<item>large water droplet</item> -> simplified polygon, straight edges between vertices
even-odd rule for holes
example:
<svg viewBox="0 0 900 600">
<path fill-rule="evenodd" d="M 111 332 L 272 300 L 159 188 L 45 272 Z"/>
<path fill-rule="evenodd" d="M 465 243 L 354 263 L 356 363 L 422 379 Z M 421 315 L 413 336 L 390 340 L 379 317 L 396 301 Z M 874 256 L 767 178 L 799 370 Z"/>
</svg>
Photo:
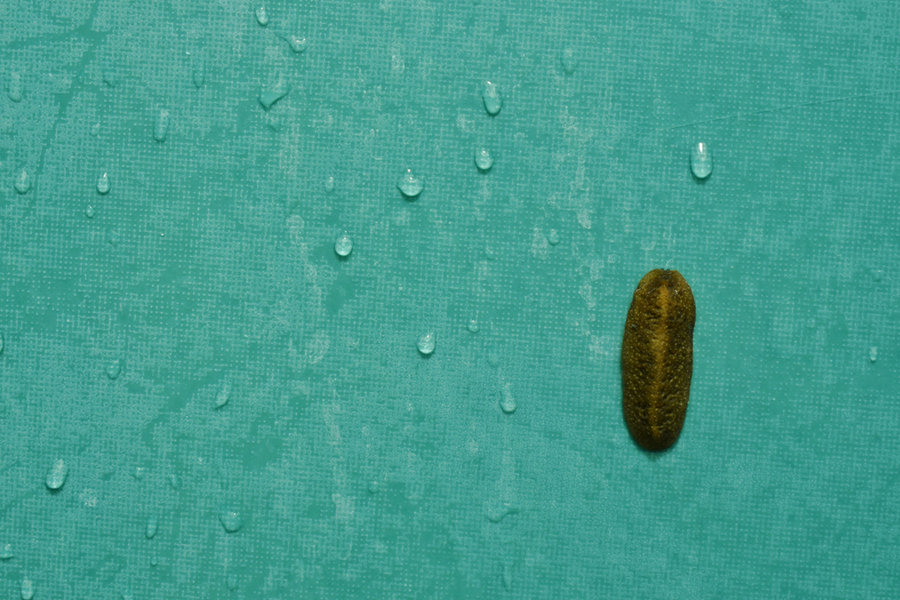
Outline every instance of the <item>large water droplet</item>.
<svg viewBox="0 0 900 600">
<path fill-rule="evenodd" d="M 434 332 L 428 332 L 420 336 L 417 341 L 417 348 L 420 354 L 424 356 L 429 356 L 434 352 L 436 344 L 436 336 Z"/>
<path fill-rule="evenodd" d="M 114 380 L 120 375 L 122 369 L 122 365 L 120 359 L 115 359 L 107 365 L 106 369 L 106 373 L 109 379 Z"/>
<path fill-rule="evenodd" d="M 259 24 L 264 27 L 268 24 L 269 20 L 268 14 L 265 6 L 259 6 L 255 12 L 256 19 Z"/>
<path fill-rule="evenodd" d="M 223 509 L 219 515 L 219 519 L 226 532 L 231 533 L 239 531 L 243 526 L 243 520 L 241 515 L 237 510 L 229 509 Z"/>
<path fill-rule="evenodd" d="M 398 182 L 397 187 L 406 198 L 413 199 L 419 196 L 423 189 L 424 185 L 422 178 L 416 177 L 413 173 L 411 169 L 407 169 L 407 170 Z"/>
<path fill-rule="evenodd" d="M 226 380 L 218 391 L 215 398 L 215 408 L 219 409 L 225 406 L 229 401 L 231 393 L 231 382 L 228 380 Z"/>
<path fill-rule="evenodd" d="M 475 163 L 478 169 L 483 172 L 490 170 L 493 164 L 493 158 L 490 153 L 486 148 L 479 148 L 475 154 Z"/>
<path fill-rule="evenodd" d="M 297 54 L 304 52 L 308 46 L 308 42 L 307 38 L 298 36 L 291 36 L 289 39 L 289 44 L 294 53 L 299 53 Z"/>
<path fill-rule="evenodd" d="M 334 246 L 334 250 L 337 255 L 342 258 L 348 257 L 352 251 L 353 247 L 353 242 L 349 235 L 345 231 L 336 239 Z"/>
<path fill-rule="evenodd" d="M 107 172 L 103 172 L 100 176 L 97 183 L 97 191 L 102 195 L 107 194 L 110 190 L 110 184 L 109 177 Z"/>
<path fill-rule="evenodd" d="M 14 187 L 18 194 L 25 194 L 30 190 L 31 186 L 31 177 L 25 169 L 22 169 L 17 176 L 14 183 Z"/>
<path fill-rule="evenodd" d="M 147 521 L 145 531 L 145 535 L 147 539 L 152 539 L 157 534 L 158 528 L 158 520 L 156 516 L 150 516 Z"/>
<path fill-rule="evenodd" d="M 21 581 L 20 593 L 22 600 L 31 600 L 34 596 L 34 585 L 31 579 L 26 577 Z"/>
<path fill-rule="evenodd" d="M 517 408 L 517 403 L 512 394 L 508 383 L 504 385 L 500 400 L 500 409 L 506 414 L 511 414 L 515 412 Z"/>
<path fill-rule="evenodd" d="M 68 467 L 63 459 L 57 459 L 48 472 L 45 479 L 45 484 L 48 489 L 52 491 L 56 491 L 62 488 L 68 476 Z"/>
<path fill-rule="evenodd" d="M 482 97 L 485 109 L 489 115 L 493 116 L 499 113 L 502 106 L 502 102 L 497 85 L 490 81 L 486 81 L 482 93 Z"/>
<path fill-rule="evenodd" d="M 153 137 L 157 142 L 162 142 L 166 139 L 169 125 L 170 115 L 169 111 L 166 109 L 160 109 L 154 126 Z"/>
<path fill-rule="evenodd" d="M 710 176 L 712 169 L 712 156 L 706 143 L 698 142 L 691 150 L 690 164 L 693 175 L 698 179 L 703 180 Z"/>
<path fill-rule="evenodd" d="M 21 74 L 17 72 L 11 72 L 7 91 L 9 99 L 15 102 L 19 102 L 23 99 L 24 91 L 24 86 Z"/>
</svg>

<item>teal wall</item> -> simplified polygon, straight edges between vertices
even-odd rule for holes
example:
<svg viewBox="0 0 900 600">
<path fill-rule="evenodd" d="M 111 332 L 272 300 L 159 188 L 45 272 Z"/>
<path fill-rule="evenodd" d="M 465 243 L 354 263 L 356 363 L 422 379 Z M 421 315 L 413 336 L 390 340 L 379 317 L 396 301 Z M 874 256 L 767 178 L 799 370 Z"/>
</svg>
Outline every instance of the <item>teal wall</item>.
<svg viewBox="0 0 900 600">
<path fill-rule="evenodd" d="M 375 2 L 267 2 L 264 27 L 252 2 L 5 1 L 0 10 L 0 596 L 45 598 L 897 598 L 900 594 L 900 210 L 900 15 L 895 2 L 541 2 L 386 0 Z M 697 305 L 694 376 L 686 425 L 675 448 L 650 455 L 633 444 L 622 419 L 619 353 L 625 317 L 636 282 L 654 267 L 677 268 L 691 284 Z M 715 169 L 704 183 L 690 175 L 690 147 L 701 140 L 711 148 Z M 404 199 L 396 185 L 408 168 L 425 183 L 417 200 Z M 503 108 L 490 117 L 481 98 L 487 80 L 497 84 Z M 332 246 L 343 230 L 353 239 L 352 255 L 339 261 Z M 417 338 L 434 331 L 437 347 L 428 359 L 417 353 Z M 493 169 L 479 173 L 473 156 L 482 147 L 494 157 Z"/>
</svg>

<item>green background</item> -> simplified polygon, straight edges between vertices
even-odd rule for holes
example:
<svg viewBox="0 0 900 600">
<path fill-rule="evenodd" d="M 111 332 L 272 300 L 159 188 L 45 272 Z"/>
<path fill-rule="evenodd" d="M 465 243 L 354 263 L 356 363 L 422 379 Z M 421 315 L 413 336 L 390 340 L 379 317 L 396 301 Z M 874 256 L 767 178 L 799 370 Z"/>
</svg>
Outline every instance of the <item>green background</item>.
<svg viewBox="0 0 900 600">
<path fill-rule="evenodd" d="M 377 2 L 268 2 L 265 27 L 249 2 L 10 1 L 0 4 L 0 548 L 0 597 L 15 598 L 28 578 L 38 598 L 896 598 L 900 593 L 900 283 L 900 36 L 900 11 L 892 0 L 614 3 L 387 0 Z M 621 415 L 620 342 L 631 295 L 642 274 L 655 267 L 677 268 L 691 284 L 698 305 L 691 404 L 680 442 L 665 454 L 647 454 L 632 443 Z M 689 148 L 700 140 L 710 145 L 715 169 L 705 184 L 691 178 Z M 404 200 L 395 185 L 408 167 L 426 181 L 418 200 Z M 498 84 L 504 107 L 491 118 L 480 99 L 486 79 Z M 70 468 L 64 488 L 51 494 L 44 479 L 57 458 Z M 353 255 L 339 262 L 332 245 L 343 229 L 354 239 Z M 434 330 L 438 347 L 429 359 L 417 354 L 416 339 Z M 481 146 L 496 158 L 492 171 L 479 173 L 472 158 Z M 170 114 L 164 141 L 153 139 L 161 110 Z M 266 111 L 258 98 L 271 91 L 286 94 Z M 237 513 L 243 527 L 226 533 L 227 512 Z M 305 52 L 292 51 L 291 36 L 308 39 Z M 111 187 L 104 196 L 96 184 L 105 171 Z"/>
</svg>

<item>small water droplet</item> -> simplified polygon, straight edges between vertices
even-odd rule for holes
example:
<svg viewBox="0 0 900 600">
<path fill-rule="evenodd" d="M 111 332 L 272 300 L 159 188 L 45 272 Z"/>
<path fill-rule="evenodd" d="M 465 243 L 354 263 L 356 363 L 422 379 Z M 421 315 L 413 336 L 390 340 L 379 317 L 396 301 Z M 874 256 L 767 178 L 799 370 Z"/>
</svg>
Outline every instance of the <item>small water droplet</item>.
<svg viewBox="0 0 900 600">
<path fill-rule="evenodd" d="M 472 333 L 476 333 L 481 329 L 477 320 L 473 318 L 474 319 L 470 319 L 467 325 L 467 330 Z"/>
<path fill-rule="evenodd" d="M 152 568 L 154 568 L 158 566 L 160 561 L 158 554 L 154 554 L 150 559 L 149 563 Z"/>
<path fill-rule="evenodd" d="M 9 99 L 18 103 L 23 99 L 24 91 L 24 86 L 21 74 L 17 72 L 11 72 L 7 91 Z"/>
<path fill-rule="evenodd" d="M 107 194 L 110 190 L 110 183 L 109 178 L 107 172 L 103 172 L 100 176 L 97 183 L 97 192 L 103 195 Z"/>
<path fill-rule="evenodd" d="M 0 548 L 0 560 L 6 561 L 12 559 L 14 556 L 14 554 L 11 543 L 7 543 Z"/>
<path fill-rule="evenodd" d="M 565 48 L 562 52 L 560 58 L 560 62 L 564 72 L 570 75 L 575 71 L 578 63 L 574 49 L 570 48 Z"/>
<path fill-rule="evenodd" d="M 141 480 L 143 477 L 146 470 L 145 467 L 139 466 L 134 468 L 134 470 L 132 474 L 133 478 L 137 480 Z"/>
<path fill-rule="evenodd" d="M 48 489 L 52 491 L 56 491 L 62 488 L 68 476 L 68 467 L 63 459 L 56 460 L 48 472 L 45 479 L 45 484 Z"/>
<path fill-rule="evenodd" d="M 90 133 L 93 137 L 98 137 L 100 132 L 101 126 L 102 125 L 98 122 L 91 126 Z"/>
<path fill-rule="evenodd" d="M 218 391 L 215 398 L 215 408 L 219 409 L 225 406 L 229 402 L 231 391 L 231 381 L 226 380 Z"/>
<path fill-rule="evenodd" d="M 31 600 L 34 596 L 34 585 L 32 581 L 28 577 L 24 577 L 21 583 L 21 587 L 20 592 L 22 600 Z"/>
<path fill-rule="evenodd" d="M 559 244 L 560 240 L 559 235 L 556 229 L 550 229 L 548 236 L 548 241 L 550 245 L 554 246 Z"/>
<path fill-rule="evenodd" d="M 223 527 L 227 533 L 233 533 L 239 531 L 243 526 L 243 520 L 241 515 L 238 511 L 231 509 L 225 509 L 220 512 L 219 519 Z"/>
<path fill-rule="evenodd" d="M 501 576 L 504 589 L 508 591 L 511 590 L 513 581 L 512 568 L 509 563 L 505 563 L 502 568 L 502 576 Z"/>
<path fill-rule="evenodd" d="M 411 169 L 407 169 L 403 176 L 400 179 L 397 185 L 398 188 L 405 197 L 409 199 L 414 199 L 419 196 L 423 189 L 424 185 L 422 178 L 416 177 L 413 173 Z"/>
<path fill-rule="evenodd" d="M 486 513 L 488 520 L 494 523 L 498 523 L 503 520 L 507 516 L 516 514 L 519 512 L 517 508 L 512 507 L 509 502 L 497 502 L 489 506 Z"/>
<path fill-rule="evenodd" d="M 434 332 L 427 332 L 419 337 L 417 341 L 417 348 L 420 354 L 424 356 L 429 356 L 434 352 L 436 344 L 436 336 Z"/>
<path fill-rule="evenodd" d="M 486 81 L 482 93 L 482 97 L 485 109 L 489 115 L 494 116 L 498 114 L 502 107 L 502 102 L 497 85 L 490 81 Z"/>
<path fill-rule="evenodd" d="M 291 36 L 289 39 L 289 44 L 294 53 L 298 53 L 298 54 L 303 52 L 307 49 L 308 43 L 307 38 L 298 36 Z"/>
<path fill-rule="evenodd" d="M 107 242 L 113 246 L 117 245 L 120 241 L 121 237 L 119 230 L 115 228 L 110 228 L 107 232 Z"/>
<path fill-rule="evenodd" d="M 878 348 L 876 346 L 872 346 L 869 351 L 869 360 L 873 363 L 877 361 Z"/>
<path fill-rule="evenodd" d="M 85 209 L 85 216 L 90 219 L 94 217 L 95 215 L 95 209 L 92 205 L 88 205 Z"/>
<path fill-rule="evenodd" d="M 155 141 L 162 142 L 166 139 L 169 125 L 170 115 L 169 111 L 166 109 L 160 109 L 154 126 L 153 137 Z"/>
<path fill-rule="evenodd" d="M 156 516 L 150 516 L 147 521 L 145 531 L 145 535 L 147 539 L 152 539 L 157 534 L 158 528 L 158 520 Z"/>
<path fill-rule="evenodd" d="M 486 148 L 479 148 L 475 154 L 475 163 L 478 169 L 483 172 L 490 170 L 493 164 L 493 158 L 490 153 Z"/>
<path fill-rule="evenodd" d="M 712 156 L 706 143 L 698 142 L 691 150 L 690 164 L 693 175 L 699 180 L 703 180 L 709 177 L 712 171 Z"/>
<path fill-rule="evenodd" d="M 106 373 L 109 379 L 113 380 L 117 379 L 121 372 L 122 368 L 121 359 L 115 359 L 107 365 L 106 369 Z"/>
<path fill-rule="evenodd" d="M 168 477 L 168 483 L 172 489 L 179 489 L 180 485 L 180 480 L 177 474 L 171 473 Z"/>
<path fill-rule="evenodd" d="M 353 248 L 353 244 L 352 240 L 348 234 L 344 232 L 336 239 L 334 246 L 334 250 L 337 255 L 342 258 L 345 258 L 349 256 Z"/>
<path fill-rule="evenodd" d="M 515 412 L 517 408 L 517 403 L 512 394 L 508 383 L 504 385 L 499 404 L 502 411 L 506 414 L 511 414 Z"/>
<path fill-rule="evenodd" d="M 259 24 L 264 27 L 268 24 L 269 20 L 268 14 L 265 6 L 259 6 L 255 12 L 256 19 Z"/>
<path fill-rule="evenodd" d="M 14 183 L 14 187 L 16 191 L 20 194 L 25 194 L 30 190 L 31 186 L 31 180 L 30 176 L 26 170 L 22 169 L 17 176 Z"/>
<path fill-rule="evenodd" d="M 380 484 L 377 480 L 373 480 L 369 481 L 367 485 L 367 489 L 370 494 L 374 494 L 378 492 L 380 488 Z"/>
<path fill-rule="evenodd" d="M 227 576 L 226 580 L 226 584 L 229 590 L 234 591 L 238 589 L 239 582 L 237 576 L 232 573 Z"/>
<path fill-rule="evenodd" d="M 329 193 L 333 192 L 335 188 L 335 179 L 333 176 L 329 176 L 326 180 L 325 185 L 325 191 Z"/>
<path fill-rule="evenodd" d="M 0 334 L 0 354 L 2 354 L 4 346 L 4 339 L 2 334 Z"/>
</svg>

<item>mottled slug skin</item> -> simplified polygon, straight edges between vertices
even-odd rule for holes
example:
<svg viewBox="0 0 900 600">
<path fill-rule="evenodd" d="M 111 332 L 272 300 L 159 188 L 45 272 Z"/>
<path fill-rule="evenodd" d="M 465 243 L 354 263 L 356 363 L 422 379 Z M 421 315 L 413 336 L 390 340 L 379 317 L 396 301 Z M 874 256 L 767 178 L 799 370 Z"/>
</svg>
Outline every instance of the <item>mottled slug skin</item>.
<svg viewBox="0 0 900 600">
<path fill-rule="evenodd" d="M 667 449 L 675 443 L 682 429 L 687 409 L 692 371 L 692 339 L 695 320 L 695 302 L 689 285 L 678 271 L 655 269 L 645 275 L 636 288 L 626 321 L 622 352 L 623 406 L 625 421 L 634 440 L 643 448 L 654 451 Z"/>
</svg>

